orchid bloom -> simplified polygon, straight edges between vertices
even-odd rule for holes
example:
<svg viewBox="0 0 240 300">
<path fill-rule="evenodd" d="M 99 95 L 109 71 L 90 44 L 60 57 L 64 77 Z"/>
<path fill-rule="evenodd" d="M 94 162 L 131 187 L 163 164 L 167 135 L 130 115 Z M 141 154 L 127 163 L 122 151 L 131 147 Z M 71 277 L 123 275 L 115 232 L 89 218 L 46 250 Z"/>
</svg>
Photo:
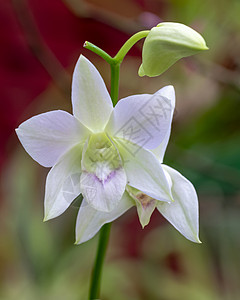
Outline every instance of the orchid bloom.
<svg viewBox="0 0 240 300">
<path fill-rule="evenodd" d="M 76 226 L 76 243 L 79 244 L 92 238 L 104 224 L 117 218 L 130 208 L 136 204 L 141 224 L 145 226 L 149 221 L 151 214 L 155 207 L 187 238 L 198 243 L 198 203 L 196 193 L 191 183 L 176 171 L 162 164 L 163 156 L 170 136 L 171 124 L 175 102 L 174 90 L 172 86 L 166 86 L 152 95 L 146 94 L 129 96 L 120 100 L 114 108 L 110 97 L 101 75 L 90 61 L 81 55 L 74 70 L 72 86 L 72 97 L 73 115 L 61 110 L 52 111 L 35 116 L 22 123 L 16 131 L 23 146 L 32 158 L 40 164 L 51 169 L 47 176 L 44 202 L 45 214 L 44 220 L 52 219 L 62 214 L 78 195 L 83 194 L 83 200 L 79 210 Z"/>
</svg>

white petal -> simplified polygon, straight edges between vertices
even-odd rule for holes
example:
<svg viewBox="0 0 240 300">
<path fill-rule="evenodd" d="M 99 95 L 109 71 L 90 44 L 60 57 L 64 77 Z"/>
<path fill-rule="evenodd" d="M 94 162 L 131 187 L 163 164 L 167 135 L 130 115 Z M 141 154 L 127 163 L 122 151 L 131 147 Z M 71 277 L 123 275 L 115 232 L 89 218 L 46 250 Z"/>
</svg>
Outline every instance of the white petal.
<svg viewBox="0 0 240 300">
<path fill-rule="evenodd" d="M 46 182 L 45 199 L 44 205 L 45 211 L 45 221 L 58 216 L 64 212 L 68 208 L 71 203 L 81 192 L 80 187 L 81 165 L 81 160 L 83 145 L 79 144 L 66 153 L 59 161 L 50 171 L 48 174 Z"/>
<path fill-rule="evenodd" d="M 108 121 L 113 108 L 111 99 L 104 82 L 100 74 L 93 64 L 87 59 L 81 54 L 77 62 L 73 75 L 72 90 L 72 97 L 73 113 L 83 124 L 94 132 L 101 132 L 104 128 Z"/>
<path fill-rule="evenodd" d="M 124 213 L 134 205 L 134 204 L 129 195 L 125 192 L 121 200 L 115 209 L 110 212 L 103 212 L 96 210 L 84 200 L 83 201 L 78 214 L 76 226 L 76 244 L 80 244 L 87 241 L 93 237 L 100 229 L 105 223 L 111 222 L 116 219 Z"/>
<path fill-rule="evenodd" d="M 174 89 L 172 86 L 168 86 L 151 95 L 147 94 L 130 96 L 120 100 L 115 107 L 108 124 L 106 128 L 110 135 L 128 140 L 138 145 L 147 149 L 155 149 L 163 141 L 168 132 L 171 125 L 172 116 L 174 108 L 172 104 L 175 100 Z"/>
<path fill-rule="evenodd" d="M 194 242 L 200 243 L 198 235 L 199 228 L 198 199 L 195 189 L 191 183 L 177 171 L 163 164 L 164 171 L 170 175 L 172 182 L 172 194 L 175 201 L 169 204 L 167 203 L 162 203 L 158 202 L 157 207 L 160 212 L 176 229 L 188 239 Z"/>
<path fill-rule="evenodd" d="M 46 167 L 50 167 L 54 165 L 63 154 L 76 144 L 85 139 L 89 131 L 72 115 L 64 111 L 59 110 L 57 111 L 52 111 L 35 116 L 22 123 L 16 131 L 19 139 L 25 149 L 32 158 L 40 164 Z"/>
<path fill-rule="evenodd" d="M 151 151 L 135 146 L 130 142 L 126 143 L 125 141 L 120 139 L 116 139 L 116 144 L 120 154 L 122 156 L 124 164 L 124 168 L 127 175 L 127 184 L 135 188 L 140 190 L 144 193 L 157 200 L 171 202 L 172 198 L 169 184 L 166 177 L 161 165 L 158 160 Z"/>
<path fill-rule="evenodd" d="M 166 135 L 160 145 L 156 148 L 152 150 L 154 154 L 158 157 L 160 162 L 162 163 L 163 161 L 164 155 L 169 141 L 171 130 L 171 125 L 174 111 L 175 105 L 175 94 L 174 89 L 169 88 L 169 86 L 162 88 L 162 92 L 165 97 L 171 100 L 171 107 L 173 108 L 171 113 L 170 122 L 170 126 Z"/>
</svg>

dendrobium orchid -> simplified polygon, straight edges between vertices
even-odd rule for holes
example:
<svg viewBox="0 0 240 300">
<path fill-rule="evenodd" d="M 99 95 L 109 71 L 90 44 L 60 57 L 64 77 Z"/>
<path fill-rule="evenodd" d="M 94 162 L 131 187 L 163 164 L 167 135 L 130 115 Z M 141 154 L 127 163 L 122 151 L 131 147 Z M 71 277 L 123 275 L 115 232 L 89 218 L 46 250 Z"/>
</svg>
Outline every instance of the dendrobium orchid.
<svg viewBox="0 0 240 300">
<path fill-rule="evenodd" d="M 199 242 L 198 233 L 198 202 L 195 190 L 191 183 L 175 170 L 162 164 L 163 158 L 169 139 L 173 112 L 175 105 L 175 95 L 173 86 L 166 86 L 152 95 L 146 94 L 129 96 L 120 100 L 114 108 L 108 91 L 100 74 L 91 62 L 81 55 L 74 70 L 72 86 L 72 97 L 73 115 L 61 110 L 52 111 L 35 116 L 22 123 L 16 131 L 21 143 L 30 156 L 40 164 L 51 169 L 47 177 L 45 193 L 45 221 L 54 218 L 62 214 L 78 195 L 83 194 L 83 200 L 79 210 L 76 226 L 76 243 L 79 244 L 88 240 L 94 236 L 104 224 L 113 221 L 133 206 L 136 206 L 140 221 L 143 227 L 147 225 L 154 209 L 157 208 L 170 223 L 187 238 L 195 242 Z"/>
</svg>

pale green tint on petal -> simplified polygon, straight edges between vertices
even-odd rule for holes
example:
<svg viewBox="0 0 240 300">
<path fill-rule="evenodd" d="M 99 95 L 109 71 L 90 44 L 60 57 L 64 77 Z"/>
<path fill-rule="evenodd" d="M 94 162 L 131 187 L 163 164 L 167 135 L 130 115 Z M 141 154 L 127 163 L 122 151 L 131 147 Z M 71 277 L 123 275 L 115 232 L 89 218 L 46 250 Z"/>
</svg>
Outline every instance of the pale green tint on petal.
<svg viewBox="0 0 240 300">
<path fill-rule="evenodd" d="M 146 94 L 129 96 L 120 100 L 115 107 L 113 112 L 107 125 L 106 130 L 112 136 L 125 139 L 146 149 L 155 149 L 163 141 L 168 132 L 171 125 L 172 116 L 174 108 L 170 103 L 175 103 L 175 95 L 173 86 L 166 86 L 152 95 Z"/>
<path fill-rule="evenodd" d="M 163 97 L 165 97 L 171 101 L 171 105 L 172 109 L 170 119 L 170 126 L 167 133 L 164 138 L 160 145 L 156 148 L 151 151 L 158 157 L 158 158 L 161 163 L 162 163 L 169 140 L 171 131 L 171 127 L 173 116 L 174 111 L 175 107 L 175 92 L 173 87 L 171 86 L 167 86 L 161 89 Z"/>
<path fill-rule="evenodd" d="M 108 121 L 113 108 L 111 99 L 104 82 L 100 74 L 93 64 L 87 59 L 81 54 L 77 63 L 73 74 L 72 91 L 72 97 L 73 113 L 83 124 L 94 132 L 101 132 L 104 128 Z"/>
<path fill-rule="evenodd" d="M 82 164 L 81 187 L 82 193 L 87 202 L 94 208 L 101 211 L 109 212 L 115 208 L 120 200 L 125 190 L 126 183 L 127 181 L 125 172 L 122 166 L 121 158 L 117 150 L 105 133 L 100 133 L 98 134 L 93 134 L 85 145 L 83 153 Z"/>
<path fill-rule="evenodd" d="M 142 56 L 142 63 L 140 67 L 138 73 L 140 77 L 146 75 L 152 77 L 160 75 L 181 58 L 193 55 L 203 50 L 207 50 L 208 48 L 202 36 L 197 32 L 191 28 L 183 24 L 170 22 L 163 22 L 156 27 L 152 28 L 150 32 L 146 38 L 144 42 Z"/>
<path fill-rule="evenodd" d="M 198 236 L 199 232 L 199 223 L 198 202 L 198 198 L 195 189 L 191 183 L 177 171 L 163 164 L 164 171 L 170 175 L 172 183 L 172 194 L 175 202 L 168 204 L 169 203 L 157 202 L 157 208 L 162 215 L 183 235 L 188 239 L 192 241 L 197 243 L 201 243 Z"/>
<path fill-rule="evenodd" d="M 128 188 L 126 188 L 129 194 L 135 201 L 137 208 L 138 217 L 143 229 L 149 223 L 151 216 L 156 207 L 156 205 L 158 202 L 158 201 L 150 197 L 139 190 L 136 189 L 129 186 L 126 187 Z"/>
<path fill-rule="evenodd" d="M 56 217 L 62 214 L 69 206 L 76 197 L 81 193 L 80 186 L 81 167 L 81 163 L 83 144 L 79 144 L 67 152 L 51 170 L 48 174 L 46 181 L 45 198 L 44 203 L 45 217 L 44 219 L 45 221 Z"/>
<path fill-rule="evenodd" d="M 22 123 L 16 131 L 19 139 L 27 153 L 36 161 L 40 164 L 46 167 L 50 167 L 54 165 L 62 155 L 68 151 L 72 147 L 86 138 L 90 131 L 84 126 L 72 115 L 64 111 L 57 110 L 43 113 L 33 117 Z"/>
<path fill-rule="evenodd" d="M 127 176 L 127 184 L 135 188 L 140 190 L 154 199 L 169 202 L 173 201 L 169 184 L 166 177 L 161 165 L 155 155 L 151 151 L 141 148 L 137 145 L 135 145 L 122 139 L 115 139 L 116 144 L 120 154 L 123 160 L 124 166 L 125 171 Z"/>
<path fill-rule="evenodd" d="M 134 205 L 133 201 L 127 193 L 125 192 L 122 197 L 121 200 L 115 208 L 110 212 L 103 212 L 96 210 L 84 199 L 78 213 L 76 225 L 76 244 L 80 244 L 87 241 L 93 237 L 100 229 L 105 223 L 111 222 L 119 217 L 123 214 Z"/>
</svg>

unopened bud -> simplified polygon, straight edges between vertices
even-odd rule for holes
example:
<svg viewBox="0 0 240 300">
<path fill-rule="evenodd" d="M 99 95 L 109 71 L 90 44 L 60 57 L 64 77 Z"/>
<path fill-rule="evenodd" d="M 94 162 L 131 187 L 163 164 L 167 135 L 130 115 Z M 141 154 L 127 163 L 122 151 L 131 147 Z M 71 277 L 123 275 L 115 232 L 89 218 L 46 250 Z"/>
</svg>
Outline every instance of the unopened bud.
<svg viewBox="0 0 240 300">
<path fill-rule="evenodd" d="M 139 76 L 147 76 L 152 77 L 160 75 L 181 58 L 193 55 L 203 50 L 207 50 L 208 48 L 202 36 L 197 32 L 191 28 L 183 24 L 170 22 L 163 22 L 152 28 L 149 33 L 145 40 L 143 47 L 142 58 L 142 63 L 140 67 L 138 72 Z"/>
</svg>

